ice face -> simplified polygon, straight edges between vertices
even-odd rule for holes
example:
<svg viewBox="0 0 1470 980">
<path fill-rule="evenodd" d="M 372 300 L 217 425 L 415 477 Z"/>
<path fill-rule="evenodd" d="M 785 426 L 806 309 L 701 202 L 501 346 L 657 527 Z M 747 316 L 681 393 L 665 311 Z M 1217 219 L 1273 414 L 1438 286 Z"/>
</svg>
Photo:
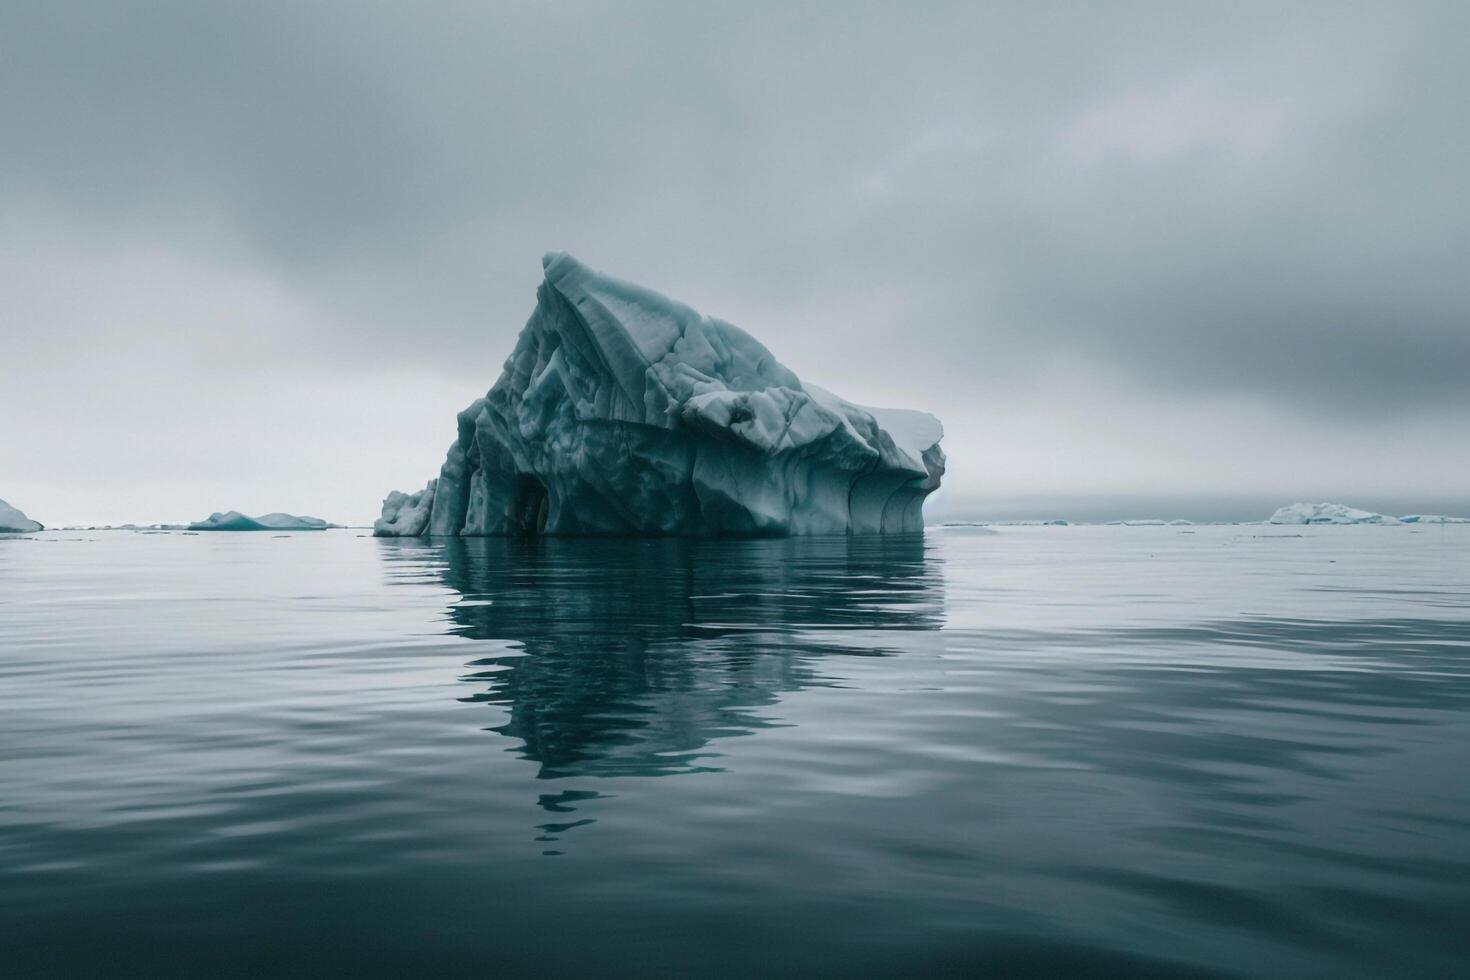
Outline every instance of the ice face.
<svg viewBox="0 0 1470 980">
<path fill-rule="evenodd" d="M 28 518 L 24 513 L 8 504 L 4 500 L 0 500 L 0 533 L 26 533 L 44 530 L 43 525 Z"/>
<path fill-rule="evenodd" d="M 435 486 L 415 495 L 390 494 L 374 532 L 381 535 L 634 534 L 795 534 L 909 532 L 922 531 L 922 502 L 939 484 L 944 468 L 940 421 L 922 412 L 864 408 L 802 381 L 747 332 L 648 290 L 596 273 L 562 252 L 543 259 L 545 275 L 534 310 L 496 384 L 458 416 L 458 431 Z"/>
<path fill-rule="evenodd" d="M 1397 518 L 1354 508 L 1342 504 L 1322 503 L 1297 503 L 1279 509 L 1267 520 L 1271 524 L 1396 524 L 1401 523 Z"/>
<path fill-rule="evenodd" d="M 213 513 L 207 519 L 188 525 L 188 529 L 194 531 L 251 531 L 274 530 L 322 530 L 332 526 L 321 518 L 299 516 L 276 512 L 252 518 L 235 511 Z"/>
</svg>

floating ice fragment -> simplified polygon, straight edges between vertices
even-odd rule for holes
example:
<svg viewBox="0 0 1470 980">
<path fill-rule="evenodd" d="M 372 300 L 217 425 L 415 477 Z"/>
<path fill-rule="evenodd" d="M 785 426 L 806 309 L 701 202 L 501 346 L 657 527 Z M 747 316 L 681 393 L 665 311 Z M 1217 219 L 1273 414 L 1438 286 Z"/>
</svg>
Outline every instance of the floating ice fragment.
<svg viewBox="0 0 1470 980">
<path fill-rule="evenodd" d="M 1267 523 L 1279 525 L 1290 524 L 1371 524 L 1391 525 L 1402 523 L 1396 518 L 1339 504 L 1327 503 L 1297 503 L 1279 509 L 1269 518 Z"/>
</svg>

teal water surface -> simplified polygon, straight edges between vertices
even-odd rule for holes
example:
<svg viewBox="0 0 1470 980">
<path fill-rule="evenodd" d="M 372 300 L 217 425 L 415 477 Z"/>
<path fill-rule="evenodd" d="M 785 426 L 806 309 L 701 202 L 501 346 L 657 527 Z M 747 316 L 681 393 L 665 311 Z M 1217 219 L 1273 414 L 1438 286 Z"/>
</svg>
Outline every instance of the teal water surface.
<svg viewBox="0 0 1470 980">
<path fill-rule="evenodd" d="M 1337 976 L 1464 975 L 1470 935 L 1470 527 L 1196 527 L 944 528 L 919 539 L 378 541 L 349 530 L 285 535 L 58 532 L 0 538 L 0 973 L 3 977 L 657 975 Z"/>
</svg>

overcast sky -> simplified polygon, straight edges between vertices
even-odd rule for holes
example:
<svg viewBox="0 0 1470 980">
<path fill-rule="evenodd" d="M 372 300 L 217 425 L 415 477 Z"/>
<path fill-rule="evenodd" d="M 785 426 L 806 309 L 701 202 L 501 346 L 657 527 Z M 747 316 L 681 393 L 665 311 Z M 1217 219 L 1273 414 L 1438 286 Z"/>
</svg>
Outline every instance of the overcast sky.
<svg viewBox="0 0 1470 980">
<path fill-rule="evenodd" d="M 926 408 L 943 418 L 951 469 L 939 513 L 995 502 L 1120 494 L 1452 502 L 1470 494 L 1470 3 L 1441 3 L 532 3 L 86 2 L 5 3 L 0 31 L 0 496 L 45 522 L 178 521 L 229 508 L 370 521 L 386 490 L 419 487 L 438 470 L 459 410 L 493 384 L 533 303 L 542 253 L 557 248 L 746 327 L 798 373 L 859 402 Z"/>
</svg>

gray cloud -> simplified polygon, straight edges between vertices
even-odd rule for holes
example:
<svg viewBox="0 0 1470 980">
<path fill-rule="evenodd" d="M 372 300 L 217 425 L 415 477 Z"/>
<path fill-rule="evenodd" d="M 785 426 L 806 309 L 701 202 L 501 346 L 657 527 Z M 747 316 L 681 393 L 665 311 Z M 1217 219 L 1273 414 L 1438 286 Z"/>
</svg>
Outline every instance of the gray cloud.
<svg viewBox="0 0 1470 980">
<path fill-rule="evenodd" d="M 1120 4 L 436 4 L 432 5 L 81 3 L 12 5 L 0 17 L 0 221 L 10 222 L 10 252 L 34 229 L 65 229 L 99 251 L 54 268 L 55 294 L 114 284 L 118 254 L 170 253 L 251 280 L 250 302 L 217 319 L 196 295 L 186 329 L 150 301 L 119 313 L 137 347 L 183 344 L 200 359 L 231 358 L 267 371 L 284 356 L 329 356 L 342 373 L 391 362 L 438 370 L 471 393 L 488 385 L 531 304 L 541 251 L 557 247 L 747 325 L 792 363 L 920 403 L 937 388 L 1020 385 L 1035 400 L 1066 398 L 1069 389 L 1048 390 L 1046 365 L 1075 361 L 1164 405 L 1202 397 L 1247 398 L 1305 418 L 1441 420 L 1470 406 L 1470 237 L 1469 72 L 1459 47 L 1470 32 L 1470 8 L 1458 3 Z M 30 290 L 26 308 L 0 299 L 11 348 L 65 369 L 59 336 L 81 344 L 108 316 L 46 320 L 49 293 Z"/>
</svg>

